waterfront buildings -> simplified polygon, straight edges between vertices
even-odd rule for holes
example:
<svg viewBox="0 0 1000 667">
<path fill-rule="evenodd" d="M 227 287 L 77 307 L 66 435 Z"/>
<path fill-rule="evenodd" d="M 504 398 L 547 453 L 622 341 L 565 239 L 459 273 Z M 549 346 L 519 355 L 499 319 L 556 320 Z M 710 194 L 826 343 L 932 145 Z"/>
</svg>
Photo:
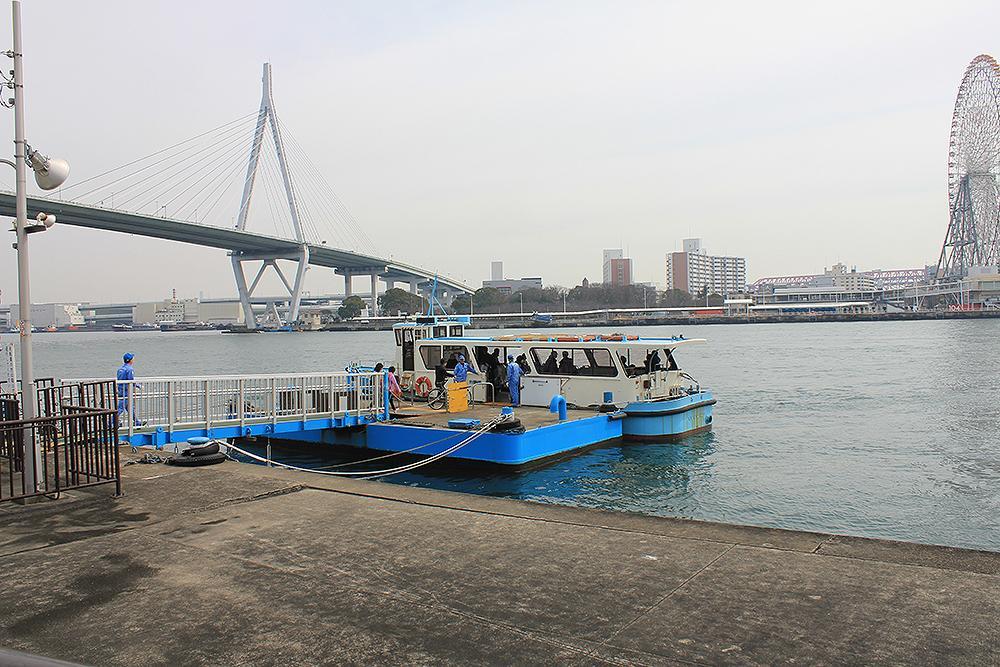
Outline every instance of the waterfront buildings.
<svg viewBox="0 0 1000 667">
<path fill-rule="evenodd" d="M 610 286 L 618 287 L 633 285 L 632 258 L 613 258 L 610 262 Z"/>
<path fill-rule="evenodd" d="M 48 303 L 46 304 L 32 304 L 30 310 L 30 317 L 32 326 L 38 329 L 53 327 L 58 328 L 76 327 L 85 325 L 85 319 L 77 304 L 57 303 Z M 16 326 L 20 309 L 17 303 L 9 305 L 7 326 Z"/>
<path fill-rule="evenodd" d="M 724 295 L 742 293 L 746 288 L 746 260 L 742 257 L 709 255 L 703 247 L 701 238 L 683 239 L 683 251 L 670 253 L 666 257 L 666 288 L 683 290 L 691 294 L 698 294 L 707 288 L 708 292 Z"/>
<path fill-rule="evenodd" d="M 624 258 L 624 254 L 621 248 L 615 249 L 603 249 L 603 284 L 609 284 L 612 282 L 612 260 Z"/>
<path fill-rule="evenodd" d="M 504 279 L 503 266 L 502 261 L 493 261 L 491 264 L 491 279 L 483 281 L 481 286 L 496 289 L 503 294 L 508 295 L 527 289 L 541 289 L 543 285 L 542 277 L 523 277 L 519 279 Z"/>
<path fill-rule="evenodd" d="M 201 301 L 195 298 L 185 299 L 170 298 L 159 302 L 137 303 L 132 310 L 132 321 L 136 324 L 172 324 L 201 322 L 211 324 L 243 324 L 245 319 L 241 303 L 237 301 Z"/>
</svg>

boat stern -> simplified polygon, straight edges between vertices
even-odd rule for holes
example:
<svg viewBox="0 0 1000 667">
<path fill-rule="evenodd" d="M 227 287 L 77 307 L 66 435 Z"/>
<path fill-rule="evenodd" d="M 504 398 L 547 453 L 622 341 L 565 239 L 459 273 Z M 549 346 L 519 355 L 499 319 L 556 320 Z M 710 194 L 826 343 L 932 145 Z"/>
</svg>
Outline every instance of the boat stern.
<svg viewBox="0 0 1000 667">
<path fill-rule="evenodd" d="M 624 408 L 623 431 L 623 439 L 635 441 L 664 441 L 711 429 L 713 417 L 713 407 L 716 401 L 711 391 L 702 390 L 682 397 L 650 401 L 642 401 L 630 403 Z"/>
</svg>

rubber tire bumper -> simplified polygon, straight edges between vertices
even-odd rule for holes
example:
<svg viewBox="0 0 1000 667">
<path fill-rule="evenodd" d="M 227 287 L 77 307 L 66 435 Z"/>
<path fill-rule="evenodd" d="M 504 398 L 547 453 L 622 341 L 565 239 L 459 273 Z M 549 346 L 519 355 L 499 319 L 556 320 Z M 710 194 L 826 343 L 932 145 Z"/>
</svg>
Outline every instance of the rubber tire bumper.
<svg viewBox="0 0 1000 667">
<path fill-rule="evenodd" d="M 514 419 L 504 421 L 497 424 L 490 429 L 491 432 L 501 433 L 515 431 L 519 429 L 523 431 L 523 427 L 521 421 L 515 417 Z"/>
<path fill-rule="evenodd" d="M 171 465 L 183 467 L 196 467 L 212 465 L 224 462 L 227 458 L 226 455 L 220 452 L 216 453 L 196 456 L 174 456 L 166 462 Z"/>
<path fill-rule="evenodd" d="M 180 452 L 180 455 L 184 457 L 200 457 L 208 455 L 216 454 L 220 452 L 220 447 L 218 443 L 212 443 L 203 446 L 191 447 Z"/>
</svg>

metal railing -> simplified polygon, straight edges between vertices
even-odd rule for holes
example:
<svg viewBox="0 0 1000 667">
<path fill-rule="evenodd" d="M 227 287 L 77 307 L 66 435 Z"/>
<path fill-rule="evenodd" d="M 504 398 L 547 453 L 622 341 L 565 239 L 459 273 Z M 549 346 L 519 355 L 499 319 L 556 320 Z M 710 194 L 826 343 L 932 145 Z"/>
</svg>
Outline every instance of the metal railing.
<svg viewBox="0 0 1000 667">
<path fill-rule="evenodd" d="M 41 495 L 57 494 L 62 491 L 104 484 L 115 484 L 116 496 L 121 494 L 121 485 L 116 412 L 77 406 L 63 405 L 61 415 L 27 420 L 0 421 L 0 501 L 12 500 Z M 32 443 L 40 450 L 40 466 L 36 472 L 37 488 L 24 476 L 24 456 Z"/>
<path fill-rule="evenodd" d="M 116 382 L 116 409 L 121 418 L 120 429 L 130 436 L 159 429 L 167 431 L 261 424 L 314 419 L 387 415 L 385 372 L 340 372 L 323 374 L 237 375 L 186 377 L 156 377 Z M 93 385 L 93 380 L 64 380 L 63 385 Z"/>
</svg>

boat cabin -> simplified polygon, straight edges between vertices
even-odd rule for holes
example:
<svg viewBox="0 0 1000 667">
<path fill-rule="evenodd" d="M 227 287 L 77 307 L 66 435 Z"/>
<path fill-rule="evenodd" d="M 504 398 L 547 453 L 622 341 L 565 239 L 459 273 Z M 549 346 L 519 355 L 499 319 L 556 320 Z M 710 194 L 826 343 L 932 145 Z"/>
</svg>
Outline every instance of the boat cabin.
<svg viewBox="0 0 1000 667">
<path fill-rule="evenodd" d="M 679 366 L 675 356 L 676 348 L 706 342 L 702 339 L 668 338 L 642 338 L 630 335 L 515 334 L 493 337 L 468 337 L 463 334 L 469 318 L 429 316 L 395 326 L 396 360 L 404 390 L 414 390 L 417 396 L 425 396 L 435 385 L 436 376 L 449 375 L 461 355 L 478 371 L 469 380 L 493 384 L 492 394 L 498 401 L 506 399 L 507 358 L 510 354 L 526 371 L 522 378 L 521 404 L 547 407 L 554 396 L 562 394 L 570 405 L 585 407 L 611 402 L 621 405 L 633 402 L 673 398 L 686 394 L 685 388 L 696 383 Z M 605 400 L 610 391 L 610 401 Z"/>
</svg>

